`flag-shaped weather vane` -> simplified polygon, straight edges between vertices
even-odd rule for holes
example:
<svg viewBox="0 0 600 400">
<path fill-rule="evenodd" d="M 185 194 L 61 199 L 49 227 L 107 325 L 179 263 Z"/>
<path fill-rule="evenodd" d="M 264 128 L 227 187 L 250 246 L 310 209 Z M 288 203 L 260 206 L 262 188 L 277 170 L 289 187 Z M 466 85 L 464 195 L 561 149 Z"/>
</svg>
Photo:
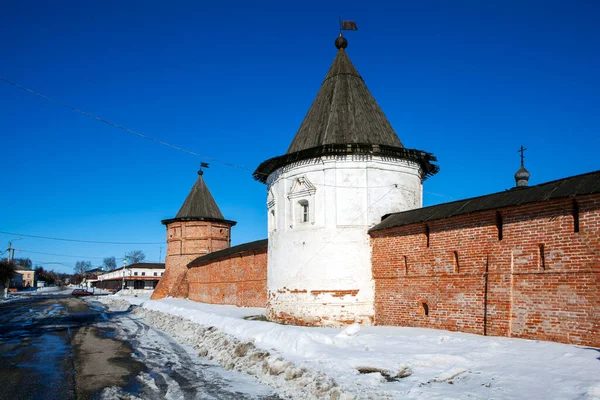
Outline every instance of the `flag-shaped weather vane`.
<svg viewBox="0 0 600 400">
<path fill-rule="evenodd" d="M 337 49 L 342 50 L 346 48 L 348 44 L 347 40 L 343 37 L 342 32 L 344 30 L 358 30 L 357 26 L 355 22 L 356 21 L 348 20 L 343 20 L 339 17 L 339 22 L 340 32 L 339 37 L 335 40 L 335 45 Z"/>
<path fill-rule="evenodd" d="M 340 18 L 339 17 L 340 31 L 340 35 L 342 30 L 358 30 L 357 26 L 355 22 L 356 21 L 348 20 L 343 20 Z"/>
<path fill-rule="evenodd" d="M 204 162 L 202 162 L 201 161 L 200 166 L 198 173 L 199 175 L 203 175 L 203 168 L 209 168 L 209 164 Z"/>
</svg>

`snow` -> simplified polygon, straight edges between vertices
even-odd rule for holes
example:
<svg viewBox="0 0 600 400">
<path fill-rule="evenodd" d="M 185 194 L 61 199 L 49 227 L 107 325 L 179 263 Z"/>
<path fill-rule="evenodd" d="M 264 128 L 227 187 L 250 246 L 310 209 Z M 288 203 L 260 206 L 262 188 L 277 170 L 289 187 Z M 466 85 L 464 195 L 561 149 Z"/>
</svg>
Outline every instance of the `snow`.
<svg viewBox="0 0 600 400">
<path fill-rule="evenodd" d="M 5 297 L 0 297 L 0 302 L 6 302 L 18 300 L 24 296 L 29 296 L 44 295 L 64 293 L 70 293 L 72 290 L 62 290 L 60 287 L 53 286 L 46 287 L 36 288 L 28 290 L 10 293 Z"/>
<path fill-rule="evenodd" d="M 146 298 L 120 296 L 103 296 L 96 299 L 116 307 L 128 308 L 130 303 L 138 305 L 137 313 L 148 323 L 168 333 L 178 341 L 192 346 L 202 355 L 214 360 L 226 367 L 251 374 L 275 388 L 281 396 L 292 398 L 397 398 L 420 399 L 489 398 L 600 399 L 600 349 L 582 347 L 557 343 L 477 335 L 422 328 L 349 326 L 342 329 L 289 326 L 258 320 L 245 320 L 244 317 L 264 315 L 264 309 L 206 304 L 171 298 L 153 301 Z"/>
<path fill-rule="evenodd" d="M 136 376 L 137 385 L 127 388 L 111 387 L 105 388 L 99 396 L 100 400 L 126 399 L 130 400 L 153 399 L 181 400 L 186 399 L 233 399 L 237 400 L 274 398 L 272 389 L 258 383 L 252 376 L 225 370 L 216 363 L 199 356 L 197 351 L 190 346 L 177 343 L 169 336 L 140 322 L 136 316 L 129 313 L 116 313 L 97 325 L 113 331 L 115 338 L 128 342 L 132 347 L 132 357 L 143 364 L 146 368 Z"/>
</svg>

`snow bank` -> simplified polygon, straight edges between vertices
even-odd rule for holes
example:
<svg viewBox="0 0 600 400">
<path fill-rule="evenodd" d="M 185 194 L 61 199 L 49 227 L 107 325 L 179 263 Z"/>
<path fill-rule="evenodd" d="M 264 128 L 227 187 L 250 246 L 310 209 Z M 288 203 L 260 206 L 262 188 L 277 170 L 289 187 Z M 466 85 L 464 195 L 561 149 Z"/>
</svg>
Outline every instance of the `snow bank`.
<svg viewBox="0 0 600 400">
<path fill-rule="evenodd" d="M 352 325 L 343 329 L 288 326 L 243 318 L 264 314 L 264 309 L 212 305 L 171 298 L 155 301 L 124 297 L 118 300 L 110 296 L 98 300 L 126 309 L 132 301 L 141 306 L 134 312 L 152 325 L 167 332 L 177 340 L 194 346 L 202 355 L 215 360 L 225 367 L 252 374 L 290 398 L 356 399 L 381 398 L 447 399 L 452 398 L 541 398 L 554 399 L 577 398 L 600 399 L 600 350 L 555 343 L 483 336 L 429 329 L 392 327 L 363 327 Z"/>
</svg>

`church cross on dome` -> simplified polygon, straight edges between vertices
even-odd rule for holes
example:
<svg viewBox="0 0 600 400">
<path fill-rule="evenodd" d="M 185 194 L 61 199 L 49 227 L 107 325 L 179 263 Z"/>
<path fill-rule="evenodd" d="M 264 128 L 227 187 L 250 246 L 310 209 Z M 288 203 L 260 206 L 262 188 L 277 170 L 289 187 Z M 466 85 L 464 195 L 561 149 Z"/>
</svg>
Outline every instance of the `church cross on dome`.
<svg viewBox="0 0 600 400">
<path fill-rule="evenodd" d="M 521 161 L 521 166 L 524 166 L 524 152 L 528 149 L 521 145 L 519 150 L 517 151 L 520 153 Z"/>
</svg>

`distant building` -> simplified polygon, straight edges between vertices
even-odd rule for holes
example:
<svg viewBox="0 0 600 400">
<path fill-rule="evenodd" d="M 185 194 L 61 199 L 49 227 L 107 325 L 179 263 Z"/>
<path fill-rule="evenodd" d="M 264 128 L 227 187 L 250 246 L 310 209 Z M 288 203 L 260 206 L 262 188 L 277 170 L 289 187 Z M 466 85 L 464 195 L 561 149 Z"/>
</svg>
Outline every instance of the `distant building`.
<svg viewBox="0 0 600 400">
<path fill-rule="evenodd" d="M 83 278 L 81 282 L 81 286 L 86 288 L 90 288 L 94 286 L 93 284 L 98 280 L 98 276 L 104 273 L 105 272 L 103 268 L 104 267 L 98 267 L 87 271 L 83 273 Z"/>
<path fill-rule="evenodd" d="M 110 290 L 115 290 L 121 288 L 152 291 L 157 286 L 165 271 L 165 263 L 136 263 L 107 272 L 98 275 L 96 279 L 91 284 L 92 287 Z"/>
<path fill-rule="evenodd" d="M 9 287 L 18 289 L 34 287 L 35 285 L 35 271 L 22 267 L 17 267 L 16 273 L 10 281 Z"/>
</svg>

